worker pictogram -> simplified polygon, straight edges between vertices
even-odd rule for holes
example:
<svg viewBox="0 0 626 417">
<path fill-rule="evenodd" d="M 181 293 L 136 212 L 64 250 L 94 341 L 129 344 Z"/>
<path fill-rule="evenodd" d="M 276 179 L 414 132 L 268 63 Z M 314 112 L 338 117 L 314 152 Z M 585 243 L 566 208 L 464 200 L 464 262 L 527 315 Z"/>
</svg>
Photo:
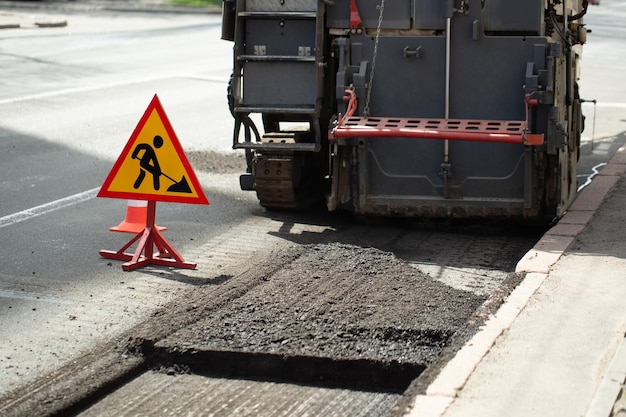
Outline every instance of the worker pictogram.
<svg viewBox="0 0 626 417">
<path fill-rule="evenodd" d="M 132 154 L 132 159 L 139 159 L 140 173 L 133 186 L 134 189 L 138 189 L 143 181 L 147 171 L 151 173 L 153 177 L 153 183 L 154 189 L 158 191 L 160 188 L 160 176 L 162 173 L 154 150 L 149 144 L 141 143 L 136 146 Z M 155 148 L 160 148 L 163 144 L 162 136 L 156 135 L 153 140 Z M 139 153 L 143 151 L 141 158 L 138 158 Z"/>
<path fill-rule="evenodd" d="M 199 204 L 209 204 L 207 200 L 156 94 L 155 95 L 101 188 L 98 197 L 104 197 Z"/>
</svg>

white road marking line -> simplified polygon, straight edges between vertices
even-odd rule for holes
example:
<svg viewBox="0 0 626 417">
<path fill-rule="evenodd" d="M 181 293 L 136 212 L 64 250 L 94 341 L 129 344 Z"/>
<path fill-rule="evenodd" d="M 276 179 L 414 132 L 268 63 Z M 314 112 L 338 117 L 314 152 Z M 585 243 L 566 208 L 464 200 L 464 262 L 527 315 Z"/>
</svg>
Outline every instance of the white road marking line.
<svg viewBox="0 0 626 417">
<path fill-rule="evenodd" d="M 9 215 L 0 218 L 0 228 L 18 223 L 39 216 L 76 204 L 86 201 L 95 197 L 100 189 L 100 186 L 80 193 L 57 200 L 19 212 Z"/>
<path fill-rule="evenodd" d="M 146 76 L 134 79 L 120 81 L 103 84 L 91 85 L 80 87 L 75 87 L 45 92 L 4 99 L 0 99 L 0 105 L 11 104 L 19 102 L 49 98 L 64 95 L 76 94 L 81 93 L 125 86 L 135 84 L 139 84 L 163 80 L 171 78 L 189 78 L 212 82 L 227 83 L 228 79 L 224 77 L 208 76 L 191 72 L 189 73 L 172 72 L 170 73 L 159 74 L 152 76 Z"/>
</svg>

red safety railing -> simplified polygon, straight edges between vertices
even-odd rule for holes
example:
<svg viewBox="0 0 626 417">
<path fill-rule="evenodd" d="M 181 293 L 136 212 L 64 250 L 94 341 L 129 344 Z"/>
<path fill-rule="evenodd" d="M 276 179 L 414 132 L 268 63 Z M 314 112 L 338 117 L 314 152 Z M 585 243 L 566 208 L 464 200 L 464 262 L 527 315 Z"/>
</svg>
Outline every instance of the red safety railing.
<svg viewBox="0 0 626 417">
<path fill-rule="evenodd" d="M 344 138 L 367 137 L 393 137 L 427 139 L 455 140 L 532 145 L 542 145 L 544 140 L 543 134 L 533 134 L 528 132 L 528 121 L 480 120 L 458 119 L 418 118 L 372 117 L 353 116 L 356 109 L 356 97 L 353 91 L 347 90 L 344 99 L 348 104 L 345 116 L 339 115 L 337 123 L 329 132 L 329 140 Z M 528 107 L 537 104 L 537 100 L 532 100 L 527 97 L 525 101 L 528 115 Z"/>
</svg>

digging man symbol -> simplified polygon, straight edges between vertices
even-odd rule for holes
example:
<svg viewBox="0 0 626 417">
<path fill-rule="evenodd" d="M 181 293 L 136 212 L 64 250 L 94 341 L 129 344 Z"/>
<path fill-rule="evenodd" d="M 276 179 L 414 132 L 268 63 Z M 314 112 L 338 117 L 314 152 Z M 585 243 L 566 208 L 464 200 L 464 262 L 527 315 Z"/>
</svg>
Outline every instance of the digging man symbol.
<svg viewBox="0 0 626 417">
<path fill-rule="evenodd" d="M 154 190 L 157 191 L 160 189 L 160 175 L 165 177 L 174 183 L 167 188 L 167 192 L 193 193 L 184 175 L 179 182 L 162 171 L 156 155 L 155 149 L 161 148 L 164 142 L 162 136 L 155 135 L 153 139 L 153 146 L 146 143 L 141 143 L 136 146 L 131 156 L 132 159 L 138 159 L 140 171 L 133 185 L 134 189 L 138 189 L 141 185 L 148 171 L 152 176 Z M 143 150 L 143 155 L 139 155 Z"/>
<path fill-rule="evenodd" d="M 132 159 L 140 159 L 139 166 L 140 164 L 140 172 L 133 186 L 136 189 L 138 189 L 146 176 L 146 171 L 152 174 L 153 178 L 153 185 L 155 190 L 160 190 L 160 177 L 162 174 L 156 155 L 155 150 L 149 144 L 141 143 L 136 146 L 132 154 Z M 160 148 L 163 144 L 163 140 L 161 136 L 157 135 L 153 139 L 153 144 L 156 149 Z M 144 151 L 142 157 L 138 158 L 139 154 L 142 150 Z"/>
</svg>

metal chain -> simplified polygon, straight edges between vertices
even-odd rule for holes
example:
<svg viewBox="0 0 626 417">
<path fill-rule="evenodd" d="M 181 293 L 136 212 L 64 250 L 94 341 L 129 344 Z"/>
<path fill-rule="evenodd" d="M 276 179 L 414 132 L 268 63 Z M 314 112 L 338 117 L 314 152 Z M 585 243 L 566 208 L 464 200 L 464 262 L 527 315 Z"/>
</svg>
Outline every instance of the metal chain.
<svg viewBox="0 0 626 417">
<path fill-rule="evenodd" d="M 377 55 L 379 39 L 383 19 L 383 15 L 384 7 L 385 0 L 381 0 L 381 3 L 378 7 L 379 11 L 379 15 L 377 28 L 373 53 L 371 70 L 369 79 L 365 105 L 364 110 L 364 115 L 366 118 L 370 116 L 369 107 L 370 101 L 372 88 L 373 84 L 375 67 Z"/>
</svg>

